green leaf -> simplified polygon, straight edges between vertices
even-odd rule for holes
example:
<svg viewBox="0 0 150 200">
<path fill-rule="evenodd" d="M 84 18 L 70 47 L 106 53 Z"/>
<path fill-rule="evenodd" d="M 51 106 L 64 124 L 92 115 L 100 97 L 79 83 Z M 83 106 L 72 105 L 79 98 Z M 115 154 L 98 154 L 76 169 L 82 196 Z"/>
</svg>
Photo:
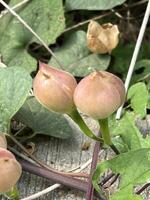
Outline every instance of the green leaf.
<svg viewBox="0 0 150 200">
<path fill-rule="evenodd" d="M 51 112 L 42 106 L 34 97 L 29 97 L 23 106 L 15 116 L 15 120 L 16 119 L 20 121 L 24 124 L 29 127 L 33 130 L 35 134 L 40 134 L 52 136 L 65 139 L 66 138 L 71 137 L 74 130 L 72 126 L 70 121 L 68 120 L 62 115 L 52 112 Z"/>
<path fill-rule="evenodd" d="M 147 107 L 149 110 L 150 108 L 150 93 L 149 95 Z"/>
<path fill-rule="evenodd" d="M 114 72 L 117 73 L 121 74 L 125 80 L 129 66 L 132 56 L 134 50 L 135 44 L 131 43 L 126 45 L 124 44 L 120 44 L 117 48 L 112 51 L 112 55 L 114 59 L 113 58 L 113 63 L 112 67 Z M 149 44 L 146 44 L 144 42 L 141 48 L 140 52 L 138 56 L 138 60 L 145 59 L 146 59 L 150 58 L 150 48 Z M 136 67 L 135 70 L 134 75 L 135 77 L 136 73 Z M 134 76 L 133 78 L 134 81 Z M 133 81 L 132 82 L 133 84 Z"/>
<path fill-rule="evenodd" d="M 133 113 L 128 113 L 128 112 L 119 120 L 115 120 L 115 118 L 113 122 L 114 123 L 110 122 L 110 128 L 111 134 L 115 136 L 115 135 L 119 135 L 123 141 L 127 146 L 129 150 L 133 150 L 141 148 L 142 145 L 141 142 L 142 137 L 140 132 L 136 126 L 135 125 L 135 119 Z"/>
<path fill-rule="evenodd" d="M 148 91 L 145 84 L 141 82 L 135 84 L 130 87 L 128 92 L 127 99 L 130 100 L 132 109 L 133 109 L 136 114 L 140 115 L 141 118 L 145 117 L 147 113 L 146 114 L 146 109 L 148 104 L 148 100 L 149 96 Z"/>
<path fill-rule="evenodd" d="M 27 71 L 18 67 L 15 67 L 11 68 L 1 68 L 0 71 L 0 131 L 7 131 L 10 120 L 23 104 L 25 101 L 29 93 L 31 87 L 32 81 L 32 80 Z"/>
<path fill-rule="evenodd" d="M 92 0 L 94 1 L 88 0 L 66 0 L 66 8 L 68 11 L 73 10 L 107 10 L 119 5 L 120 5 L 126 1 L 127 0 L 110 0 L 112 1 L 108 0 Z"/>
<path fill-rule="evenodd" d="M 122 118 L 120 119 L 122 120 L 115 120 L 114 118 L 109 121 L 110 123 L 110 131 L 113 136 L 120 136 L 122 141 L 121 142 L 122 146 L 123 144 L 124 143 L 125 148 L 129 150 L 134 150 L 142 148 L 146 148 L 150 147 L 150 137 L 148 136 L 145 138 L 142 137 L 142 135 L 139 130 L 135 124 L 135 117 L 133 113 L 130 113 L 126 112 Z M 117 141 L 116 142 L 118 141 L 118 138 L 116 138 Z M 115 141 L 115 137 L 114 140 Z M 123 143 L 122 142 L 123 140 Z"/>
<path fill-rule="evenodd" d="M 122 137 L 118 136 L 115 137 L 114 138 L 113 136 L 112 141 L 115 146 L 119 151 L 121 153 L 123 153 L 129 151 L 129 148 L 127 144 L 123 141 Z"/>
<path fill-rule="evenodd" d="M 121 200 L 125 199 L 132 200 L 142 200 L 142 197 L 139 196 L 133 193 L 134 189 L 134 187 L 138 184 L 142 184 L 150 181 L 150 148 L 144 148 L 146 149 L 141 149 L 121 154 L 110 160 L 99 163 L 93 176 L 93 184 L 96 189 L 96 190 L 100 192 L 98 184 L 99 180 L 99 176 L 101 176 L 107 169 L 111 169 L 114 173 L 119 173 L 121 177 L 119 188 L 110 198 L 110 200 Z"/>
<path fill-rule="evenodd" d="M 143 81 L 147 82 L 145 81 L 150 80 L 150 60 L 148 59 L 144 59 L 139 61 L 138 61 L 135 66 L 135 70 L 133 74 L 132 81 L 132 82 L 136 83 L 135 82 Z"/>
<path fill-rule="evenodd" d="M 55 54 L 57 57 L 61 62 L 65 68 L 65 69 L 71 73 L 76 76 L 84 76 L 88 74 L 94 70 L 94 69 L 101 70 L 106 70 L 110 62 L 110 56 L 108 55 L 100 55 L 94 54 L 89 51 L 87 47 L 86 34 L 84 31 L 78 31 L 72 34 L 71 34 L 69 38 L 67 38 L 62 47 L 59 48 L 55 53 Z M 59 67 L 54 58 L 52 58 L 49 63 L 51 65 L 57 67 Z"/>
<path fill-rule="evenodd" d="M 147 84 L 147 87 L 150 92 L 150 79 Z"/>
<path fill-rule="evenodd" d="M 0 19 L 0 54 L 2 54 L 4 62 L 9 66 L 13 66 L 15 65 L 23 67 L 30 72 L 36 69 L 36 61 L 28 52 L 28 48 L 31 43 L 35 42 L 39 42 L 33 35 L 33 34 L 28 31 L 16 18 L 9 14 Z M 64 21 L 63 6 L 61 0 L 32 0 L 24 5 L 19 9 L 17 9 L 17 12 L 32 28 L 48 45 L 54 43 L 56 39 L 61 33 L 64 29 L 65 24 Z M 19 0 L 11 0 L 9 5 L 11 6 L 15 5 L 21 1 Z"/>
<path fill-rule="evenodd" d="M 120 44 L 117 48 L 112 51 L 112 56 L 114 57 L 114 61 L 113 66 L 112 66 L 115 71 L 116 72 L 117 72 L 123 75 L 124 76 L 125 76 L 127 75 L 123 73 L 127 73 L 127 71 L 129 67 L 130 62 L 134 48 L 134 45 L 133 44 L 123 45 Z"/>
</svg>

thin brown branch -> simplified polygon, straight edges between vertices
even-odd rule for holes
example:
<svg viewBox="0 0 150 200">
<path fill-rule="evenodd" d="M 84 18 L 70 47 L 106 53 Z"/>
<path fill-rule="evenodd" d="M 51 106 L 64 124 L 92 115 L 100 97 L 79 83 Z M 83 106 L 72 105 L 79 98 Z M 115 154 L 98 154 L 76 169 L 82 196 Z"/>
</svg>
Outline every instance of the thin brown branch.
<svg viewBox="0 0 150 200">
<path fill-rule="evenodd" d="M 56 184 L 52 185 L 49 187 L 40 191 L 39 191 L 36 193 L 22 199 L 20 200 L 31 200 L 39 198 L 39 197 L 44 195 L 60 187 L 61 185 L 62 184 L 54 183 Z M 84 169 L 87 168 L 90 163 L 91 163 L 92 159 L 89 159 L 88 161 L 81 165 L 80 165 L 77 167 L 73 169 L 69 170 L 70 171 L 80 172 Z M 32 162 L 33 164 L 33 161 Z"/>
<path fill-rule="evenodd" d="M 107 11 L 109 12 L 103 14 L 89 19 L 79 23 L 70 27 L 67 28 L 62 32 L 65 33 L 69 31 L 84 25 L 88 23 L 92 20 L 98 20 L 113 14 L 115 13 L 111 11 Z M 135 6 L 139 6 L 147 2 L 147 0 L 144 0 L 137 2 L 127 6 L 128 7 L 124 7 L 117 10 L 116 12 L 118 12 L 132 8 L 137 7 Z"/>
<path fill-rule="evenodd" d="M 69 187 L 71 187 L 84 191 L 86 191 L 87 183 L 87 182 L 82 180 L 70 177 L 67 176 L 62 174 L 58 174 L 54 172 L 48 170 L 35 165 L 28 162 L 24 160 L 20 159 L 18 160 L 21 165 L 22 165 L 23 170 L 25 170 L 26 171 L 42 177 L 45 178 L 46 178 L 57 183 L 59 183 L 65 185 Z"/>
<path fill-rule="evenodd" d="M 16 10 L 28 3 L 29 1 L 33 1 L 31 0 L 24 0 L 20 2 L 11 8 L 12 10 Z M 1 12 L 0 17 L 1 18 L 8 14 L 10 12 L 7 10 L 5 10 Z"/>
<path fill-rule="evenodd" d="M 92 182 L 92 178 L 93 172 L 95 169 L 97 165 L 100 148 L 100 145 L 101 143 L 97 141 L 96 143 L 95 141 L 95 144 L 93 154 L 91 166 L 90 175 L 88 183 L 88 187 L 86 195 L 86 200 L 93 200 L 94 190 L 94 188 Z M 100 137 L 100 133 L 99 131 L 99 135 Z"/>
<path fill-rule="evenodd" d="M 54 172 L 52 172 L 46 169 L 40 167 L 28 162 L 21 159 L 19 159 L 20 164 L 21 163 L 23 170 L 31 173 L 36 175 L 47 179 L 51 181 L 56 182 L 71 188 L 77 189 L 83 192 L 87 192 L 87 182 L 83 180 L 77 179 L 72 177 L 66 176 L 62 174 L 58 174 Z M 94 194 L 98 197 L 99 197 L 99 200 L 106 200 L 102 197 L 97 193 Z"/>
</svg>

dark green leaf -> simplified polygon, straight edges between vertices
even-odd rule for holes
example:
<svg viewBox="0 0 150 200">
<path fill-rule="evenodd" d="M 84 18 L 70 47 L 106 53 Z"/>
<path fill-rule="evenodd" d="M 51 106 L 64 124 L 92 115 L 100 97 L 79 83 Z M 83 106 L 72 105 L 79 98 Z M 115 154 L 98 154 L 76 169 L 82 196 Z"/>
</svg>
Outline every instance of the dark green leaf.
<svg viewBox="0 0 150 200">
<path fill-rule="evenodd" d="M 121 200 L 125 199 L 130 200 L 142 200 L 142 197 L 139 196 L 134 194 L 134 187 L 138 184 L 142 184 L 150 181 L 150 148 L 141 149 L 121 154 L 110 160 L 102 162 L 103 163 L 98 164 L 98 165 L 93 177 L 93 183 L 95 188 L 97 189 L 100 193 L 98 184 L 99 178 L 107 169 L 111 169 L 114 173 L 119 173 L 121 177 L 119 188 L 110 198 L 110 200 Z"/>
<path fill-rule="evenodd" d="M 134 49 L 135 45 L 135 44 L 130 43 L 132 44 L 122 45 L 120 45 L 115 49 L 112 51 L 112 55 L 114 59 L 114 61 L 112 67 L 115 73 L 121 74 L 125 80 L 129 66 Z M 150 58 L 150 49 L 148 44 L 143 44 L 140 51 L 138 58 L 138 60 L 145 59 L 146 59 Z M 135 68 L 135 69 L 135 73 L 136 71 L 137 68 Z M 134 81 L 134 77 L 133 78 L 132 82 Z M 135 76 L 136 75 L 134 72 L 134 76 Z"/>
<path fill-rule="evenodd" d="M 150 108 L 150 93 L 149 95 L 147 107 L 149 110 Z"/>
<path fill-rule="evenodd" d="M 33 129 L 34 133 L 37 134 L 42 134 L 52 136 L 59 138 L 67 138 L 71 136 L 73 132 L 73 127 L 71 126 L 71 122 L 62 115 L 52 112 L 51 112 L 42 106 L 34 97 L 30 97 L 25 103 L 23 106 L 16 115 L 15 118 L 16 119 L 20 121 L 24 124 L 32 129 Z"/>
<path fill-rule="evenodd" d="M 136 114 L 140 115 L 141 118 L 142 116 L 142 118 L 146 116 L 146 109 L 148 104 L 148 100 L 149 96 L 148 91 L 145 84 L 141 82 L 137 83 L 131 86 L 129 89 L 127 97 L 128 101 L 130 99 L 132 109 L 133 109 Z"/>
<path fill-rule="evenodd" d="M 0 131 L 7 131 L 8 125 L 10 121 L 10 120 L 23 104 L 25 101 L 29 93 L 30 87 L 31 89 L 32 80 L 27 71 L 19 67 L 15 67 L 11 68 L 1 68 L 0 71 Z"/>
<path fill-rule="evenodd" d="M 132 82 L 136 82 L 143 81 L 147 82 L 147 80 L 150 80 L 150 60 L 146 59 L 145 59 L 138 61 L 136 64 L 134 74 L 133 72 Z"/>
<path fill-rule="evenodd" d="M 101 70 L 106 70 L 110 62 L 110 56 L 108 55 L 97 55 L 90 52 L 87 47 L 86 37 L 86 33 L 82 31 L 78 31 L 70 35 L 70 37 L 66 39 L 63 46 L 59 48 L 60 49 L 54 53 L 61 62 L 65 68 L 65 69 L 71 73 L 76 76 L 84 76 L 88 74 L 94 70 L 94 69 Z M 57 67 L 59 67 L 55 60 L 52 58 L 49 63 L 51 65 Z"/>
<path fill-rule="evenodd" d="M 118 5 L 120 5 L 126 1 L 127 0 L 110 0 L 112 1 L 108 0 L 92 0 L 94 1 L 88 0 L 66 0 L 66 8 L 68 11 L 73 10 L 107 10 L 112 8 Z"/>
<path fill-rule="evenodd" d="M 15 18 L 11 15 L 8 14 L 0 19 L 0 54 L 2 54 L 5 63 L 9 66 L 13 66 L 15 65 L 23 67 L 30 72 L 36 69 L 36 60 L 28 54 L 28 46 L 33 42 L 40 42 Z M 54 43 L 56 39 L 64 29 L 64 23 L 63 6 L 61 0 L 32 0 L 16 11 L 32 28 L 44 41 L 48 44 Z M 21 1 L 19 0 L 11 0 L 9 5 L 11 6 L 15 5 Z"/>
</svg>

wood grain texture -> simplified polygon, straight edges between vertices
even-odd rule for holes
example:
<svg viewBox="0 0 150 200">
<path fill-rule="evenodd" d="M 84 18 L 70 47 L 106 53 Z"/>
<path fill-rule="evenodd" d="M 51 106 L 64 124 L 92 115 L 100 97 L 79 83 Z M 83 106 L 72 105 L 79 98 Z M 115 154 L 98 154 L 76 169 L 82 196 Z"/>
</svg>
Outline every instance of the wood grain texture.
<svg viewBox="0 0 150 200">
<path fill-rule="evenodd" d="M 91 159 L 94 143 L 90 139 L 86 137 L 79 131 L 71 138 L 66 140 L 62 140 L 48 137 L 41 136 L 37 136 L 34 140 L 36 147 L 35 156 L 44 162 L 53 167 L 57 169 L 66 171 L 76 167 L 81 164 L 85 163 L 90 157 Z M 24 171 L 18 185 L 20 192 L 21 198 L 26 197 L 48 187 L 53 184 L 48 181 L 47 180 L 25 172 Z M 61 187 L 37 199 L 38 200 L 85 200 L 85 194 L 76 190 L 72 190 L 65 187 Z M 137 120 L 137 123 L 143 134 L 150 134 L 150 116 L 148 116 L 146 120 L 140 121 L 142 120 Z M 86 119 L 91 128 L 96 132 L 98 131 L 98 127 L 96 123 L 90 119 Z M 150 200 L 150 187 L 143 192 L 144 200 Z M 90 141 L 91 144 L 88 150 L 84 151 L 82 150 L 82 146 L 85 141 Z M 104 159 L 111 154 L 102 150 L 100 154 L 100 159 Z M 89 172 L 90 166 L 85 170 Z M 5 200 L 5 197 L 0 199 Z"/>
</svg>

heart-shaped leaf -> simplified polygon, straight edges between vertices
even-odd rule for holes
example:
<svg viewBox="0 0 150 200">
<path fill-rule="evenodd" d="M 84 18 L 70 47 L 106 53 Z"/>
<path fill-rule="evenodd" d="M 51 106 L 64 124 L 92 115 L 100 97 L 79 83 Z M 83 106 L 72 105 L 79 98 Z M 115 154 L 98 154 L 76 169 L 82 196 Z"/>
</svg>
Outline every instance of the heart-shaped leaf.
<svg viewBox="0 0 150 200">
<path fill-rule="evenodd" d="M 31 88 L 32 80 L 27 71 L 19 67 L 14 67 L 10 68 L 1 68 L 0 71 L 0 131 L 7 131 L 8 129 L 9 124 L 10 120 L 23 104 L 27 97 Z"/>
<path fill-rule="evenodd" d="M 20 66 L 26 68 L 30 72 L 36 69 L 36 60 L 28 53 L 28 49 L 29 45 L 33 42 L 39 42 L 33 35 L 33 34 L 28 31 L 17 19 L 10 14 L 8 14 L 0 19 L 0 53 L 3 57 L 4 62 L 9 66 Z M 48 44 L 54 43 L 56 39 L 60 34 L 63 30 L 65 25 L 64 21 L 63 6 L 61 0 L 34 0 L 27 3 L 18 9 L 17 8 L 17 13 L 26 21 L 39 36 Z M 20 2 L 20 0 L 11 0 L 9 5 L 12 7 L 13 6 Z"/>
<path fill-rule="evenodd" d="M 78 31 L 70 35 L 70 37 L 65 40 L 63 46 L 58 49 L 59 50 L 55 52 L 55 54 L 59 59 L 62 63 L 66 70 L 73 74 L 75 76 L 80 76 L 80 77 L 84 76 L 88 74 L 94 70 L 106 70 L 110 62 L 110 56 L 108 55 L 98 55 L 90 52 L 88 48 L 87 49 L 86 33 L 83 31 Z M 59 68 L 59 67 L 54 58 L 52 58 L 49 63 L 51 65 Z"/>
<path fill-rule="evenodd" d="M 126 1 L 127 0 L 110 0 L 112 1 L 108 0 L 91 0 L 93 1 L 89 0 L 66 0 L 66 8 L 68 11 L 73 10 L 83 10 L 81 9 L 86 10 L 105 10 L 110 9 L 118 5 L 120 5 Z"/>
<path fill-rule="evenodd" d="M 71 136 L 74 130 L 73 124 L 67 119 L 62 115 L 52 112 L 51 112 L 42 106 L 34 97 L 29 97 L 25 103 L 19 111 L 15 116 L 15 120 L 16 119 L 20 121 L 24 124 L 29 127 L 33 130 L 35 134 L 40 134 L 52 136 L 59 138 L 63 138 L 63 139 L 67 138 Z"/>
<path fill-rule="evenodd" d="M 123 45 L 125 44 L 120 44 L 117 48 L 112 51 L 112 56 L 114 57 L 114 61 L 112 67 L 114 71 L 115 72 L 121 74 L 123 77 L 125 79 L 131 60 L 133 53 L 135 45 L 136 44 L 130 43 L 130 44 Z M 140 52 L 138 56 L 138 60 L 145 59 L 146 59 L 150 58 L 150 45 L 145 43 L 144 42 L 141 48 Z M 135 70 L 134 74 L 132 83 L 133 82 L 135 81 L 134 76 L 136 76 L 136 68 L 138 74 L 138 69 L 139 69 L 137 65 L 136 64 L 137 68 L 135 66 Z M 141 76 L 142 78 L 142 73 Z M 138 77 L 139 79 L 139 76 Z"/>
</svg>

